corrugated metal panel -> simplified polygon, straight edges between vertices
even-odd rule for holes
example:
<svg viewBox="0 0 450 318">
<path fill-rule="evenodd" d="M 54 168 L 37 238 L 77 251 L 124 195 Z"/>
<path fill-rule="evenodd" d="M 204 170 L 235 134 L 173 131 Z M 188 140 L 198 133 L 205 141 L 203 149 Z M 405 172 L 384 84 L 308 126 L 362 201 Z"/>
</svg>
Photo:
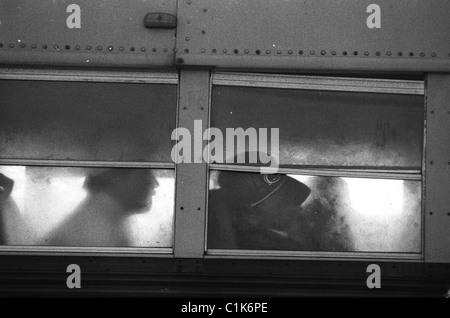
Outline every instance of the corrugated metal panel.
<svg viewBox="0 0 450 318">
<path fill-rule="evenodd" d="M 181 0 L 178 6 L 177 63 L 189 65 L 207 65 L 223 67 L 235 67 L 315 69 L 411 71 L 450 71 L 450 0 L 440 0 L 431 2 L 419 0 L 380 0 L 376 2 L 381 8 L 381 28 L 369 29 L 366 23 L 369 14 L 367 8 L 371 2 L 354 0 L 348 1 L 310 0 L 306 1 L 287 0 L 283 1 L 269 0 L 254 1 L 246 0 L 239 1 Z"/>
<path fill-rule="evenodd" d="M 144 25 L 144 19 L 147 14 L 156 12 L 176 14 L 176 0 L 130 0 L 126 1 L 116 0 L 79 0 L 75 2 L 81 9 L 80 18 L 80 28 L 68 28 L 67 20 L 73 11 L 67 12 L 68 6 L 75 3 L 68 0 L 42 0 L 38 1 L 28 0 L 1 0 L 0 5 L 0 59 L 1 63 L 18 64 L 74 65 L 95 66 L 130 66 L 169 65 L 173 64 L 173 60 L 175 40 L 175 29 L 147 29 Z"/>
<path fill-rule="evenodd" d="M 429 74 L 427 82 L 427 117 L 426 140 L 426 170 L 425 179 L 426 185 L 425 192 L 426 196 L 425 213 L 425 261 L 430 262 L 450 262 L 450 74 Z"/>
</svg>

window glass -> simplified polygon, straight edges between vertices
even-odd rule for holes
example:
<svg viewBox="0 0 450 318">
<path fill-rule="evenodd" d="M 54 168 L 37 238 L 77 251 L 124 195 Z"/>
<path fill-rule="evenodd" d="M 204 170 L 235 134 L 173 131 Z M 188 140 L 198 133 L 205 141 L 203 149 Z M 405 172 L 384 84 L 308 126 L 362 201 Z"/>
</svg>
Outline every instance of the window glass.
<svg viewBox="0 0 450 318">
<path fill-rule="evenodd" d="M 14 159 L 47 159 L 129 161 L 170 161 L 170 152 L 173 145 L 171 134 L 175 127 L 176 117 L 177 85 L 106 83 L 29 81 L 0 80 L 0 157 Z"/>
<path fill-rule="evenodd" d="M 280 158 L 281 165 L 365 167 L 389 167 L 411 169 L 420 169 L 422 161 L 423 127 L 423 96 L 324 91 L 215 86 L 212 92 L 212 103 L 211 126 L 218 128 L 225 132 L 227 128 L 267 128 L 269 137 L 271 128 L 279 128 Z M 223 151 L 226 158 L 234 156 Z"/>
<path fill-rule="evenodd" d="M 276 250 L 303 251 L 341 251 L 421 253 L 421 182 L 400 180 L 286 175 L 275 174 L 267 175 L 245 172 L 211 171 L 210 179 L 208 223 L 208 249 Z"/>
<path fill-rule="evenodd" d="M 173 247 L 174 170 L 152 169 L 95 168 L 36 167 L 32 166 L 0 166 L 0 237 L 2 245 L 15 245 L 24 246 L 33 245 L 70 246 L 145 247 Z"/>
</svg>

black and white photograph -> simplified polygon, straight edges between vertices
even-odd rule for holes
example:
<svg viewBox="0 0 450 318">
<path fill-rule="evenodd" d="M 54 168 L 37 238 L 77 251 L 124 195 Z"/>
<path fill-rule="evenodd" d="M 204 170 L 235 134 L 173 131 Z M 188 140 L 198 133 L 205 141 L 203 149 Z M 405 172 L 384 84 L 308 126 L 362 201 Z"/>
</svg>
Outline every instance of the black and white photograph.
<svg viewBox="0 0 450 318">
<path fill-rule="evenodd" d="M 296 310 L 298 298 L 450 298 L 450 0 L 399 0 L 0 0 L 0 298 L 145 298 L 165 312 L 210 314 L 261 313 L 279 314 L 280 307 Z"/>
</svg>

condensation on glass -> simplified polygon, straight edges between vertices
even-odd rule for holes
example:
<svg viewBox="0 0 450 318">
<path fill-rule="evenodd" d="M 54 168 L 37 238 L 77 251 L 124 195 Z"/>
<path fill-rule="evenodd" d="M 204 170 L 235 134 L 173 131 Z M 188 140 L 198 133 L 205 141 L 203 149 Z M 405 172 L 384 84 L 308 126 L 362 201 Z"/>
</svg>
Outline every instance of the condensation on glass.
<svg viewBox="0 0 450 318">
<path fill-rule="evenodd" d="M 76 168 L 23 166 L 0 166 L 0 206 L 1 244 L 16 246 L 73 246 L 104 247 L 172 247 L 173 243 L 174 197 L 175 187 L 174 170 L 133 168 L 94 168 L 80 167 Z"/>
<path fill-rule="evenodd" d="M 280 158 L 280 165 L 366 167 L 412 169 L 420 169 L 422 163 L 423 133 L 424 126 L 423 121 L 424 101 L 421 95 L 402 95 L 371 93 L 339 92 L 328 91 L 214 86 L 212 92 L 212 103 L 211 126 L 219 128 L 223 131 L 227 128 L 267 128 L 270 136 L 270 128 L 279 128 Z M 229 153 L 224 157 L 231 157 L 234 155 Z"/>
<path fill-rule="evenodd" d="M 13 159 L 52 159 L 75 160 L 128 161 L 170 161 L 170 153 L 173 143 L 170 138 L 176 122 L 177 86 L 162 84 L 69 82 L 0 80 L 0 158 Z"/>
<path fill-rule="evenodd" d="M 421 201 L 422 193 L 420 181 L 337 177 L 286 175 L 263 175 L 258 173 L 217 171 L 211 171 L 210 176 L 207 249 L 277 250 L 304 251 L 421 253 Z"/>
</svg>

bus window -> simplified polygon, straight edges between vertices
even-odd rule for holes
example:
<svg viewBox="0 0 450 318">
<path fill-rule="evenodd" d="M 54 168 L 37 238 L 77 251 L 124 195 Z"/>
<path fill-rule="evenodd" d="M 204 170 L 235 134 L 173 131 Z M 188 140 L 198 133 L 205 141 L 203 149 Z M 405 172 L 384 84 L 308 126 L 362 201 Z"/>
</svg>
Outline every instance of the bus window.
<svg viewBox="0 0 450 318">
<path fill-rule="evenodd" d="M 290 175 L 264 175 L 259 173 L 216 171 L 214 179 L 210 179 L 208 227 L 208 249 L 277 250 L 302 251 L 420 253 L 421 249 L 421 181 L 335 177 Z"/>
<path fill-rule="evenodd" d="M 177 86 L 162 84 L 69 82 L 47 81 L 30 81 L 0 80 L 0 158 L 21 159 L 93 160 L 114 161 L 171 161 L 170 154 L 173 143 L 170 138 L 176 122 Z"/>
<path fill-rule="evenodd" d="M 8 205 L 2 204 L 1 216 L 3 227 L 4 244 L 18 246 L 75 246 L 98 247 L 172 247 L 173 235 L 174 183 L 174 171 L 165 169 L 109 168 L 91 168 L 81 167 L 75 168 L 57 167 L 11 166 L 0 166 L 0 175 L 3 179 L 7 178 L 14 183 Z"/>
<path fill-rule="evenodd" d="M 245 87 L 215 86 L 212 92 L 212 105 L 211 126 L 224 130 L 229 127 L 256 128 L 279 129 L 280 165 L 367 167 L 392 167 L 404 169 L 420 169 L 422 161 L 423 125 L 423 95 L 401 95 L 374 93 L 346 92 Z"/>
</svg>

